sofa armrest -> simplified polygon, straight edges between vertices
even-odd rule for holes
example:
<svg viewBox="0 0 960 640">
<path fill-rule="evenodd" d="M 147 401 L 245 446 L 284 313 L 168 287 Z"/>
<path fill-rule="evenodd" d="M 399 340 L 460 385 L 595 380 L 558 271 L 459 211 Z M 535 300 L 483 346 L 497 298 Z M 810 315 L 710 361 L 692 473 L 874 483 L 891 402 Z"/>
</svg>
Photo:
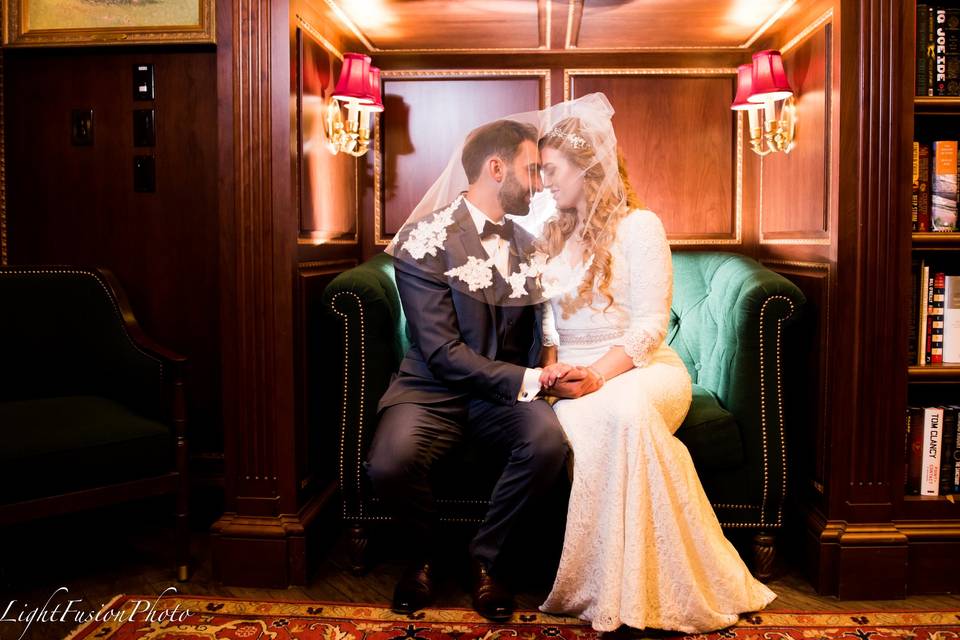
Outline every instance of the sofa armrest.
<svg viewBox="0 0 960 640">
<path fill-rule="evenodd" d="M 763 483 L 745 483 L 751 493 L 749 502 L 760 506 L 761 522 L 780 524 L 782 500 L 786 489 L 785 418 L 784 343 L 787 327 L 796 321 L 805 302 L 802 292 L 787 279 L 745 256 L 725 252 L 674 257 L 684 283 L 676 285 L 680 290 L 674 301 L 674 320 L 670 340 L 687 364 L 694 382 L 715 393 L 722 406 L 733 414 L 740 428 L 747 474 L 762 473 Z"/>
<path fill-rule="evenodd" d="M 323 377 L 325 387 L 330 391 L 329 400 L 336 408 L 339 448 L 338 479 L 344 501 L 345 515 L 362 515 L 362 496 L 366 486 L 362 466 L 377 423 L 377 405 L 391 380 L 407 347 L 403 315 L 392 274 L 392 263 L 389 256 L 381 255 L 339 275 L 324 289 L 323 300 L 326 311 L 325 328 L 334 349 Z"/>
</svg>

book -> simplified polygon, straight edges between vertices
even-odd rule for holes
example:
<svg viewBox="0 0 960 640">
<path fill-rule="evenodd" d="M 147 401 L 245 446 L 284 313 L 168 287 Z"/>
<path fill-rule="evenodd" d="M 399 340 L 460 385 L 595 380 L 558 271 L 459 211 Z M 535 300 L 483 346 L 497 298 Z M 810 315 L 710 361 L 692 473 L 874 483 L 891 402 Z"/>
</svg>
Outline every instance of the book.
<svg viewBox="0 0 960 640">
<path fill-rule="evenodd" d="M 928 79 L 928 64 L 927 51 L 930 40 L 930 35 L 928 17 L 930 7 L 924 3 L 918 3 L 916 7 L 916 29 L 917 33 L 916 42 L 916 90 L 915 95 L 920 96 L 927 96 L 931 86 Z"/>
<path fill-rule="evenodd" d="M 947 49 L 946 44 L 946 10 L 941 7 L 934 8 L 935 19 L 935 23 L 933 35 L 934 45 L 934 83 L 933 87 L 935 96 L 946 96 L 946 53 Z"/>
<path fill-rule="evenodd" d="M 954 452 L 954 465 L 953 488 L 953 493 L 960 493 L 960 448 L 955 447 Z M 948 409 L 954 413 L 954 424 L 956 425 L 955 436 L 955 441 L 960 444 L 960 406 L 956 405 L 951 405 Z"/>
<path fill-rule="evenodd" d="M 911 214 L 912 230 L 917 232 L 918 228 L 919 202 L 919 142 L 914 141 L 912 145 L 913 156 L 912 157 L 912 180 L 911 203 Z"/>
<path fill-rule="evenodd" d="M 937 271 L 933 277 L 932 298 L 930 312 L 930 331 L 931 345 L 930 364 L 942 364 L 943 360 L 943 355 L 942 344 L 943 340 L 944 314 L 944 287 L 945 273 Z"/>
<path fill-rule="evenodd" d="M 942 140 L 933 143 L 933 154 L 931 188 L 931 231 L 951 231 L 956 230 L 958 189 L 957 188 L 957 140 Z"/>
<path fill-rule="evenodd" d="M 926 365 L 927 325 L 929 303 L 928 286 L 929 266 L 923 261 L 921 262 L 920 275 L 918 284 L 919 296 L 919 326 L 917 350 L 917 365 Z"/>
<path fill-rule="evenodd" d="M 921 259 L 913 257 L 911 260 L 911 272 L 913 285 L 911 286 L 910 311 L 910 320 L 908 336 L 908 367 L 917 363 L 917 355 L 919 328 L 919 319 L 920 315 L 919 308 L 920 293 L 917 284 L 921 267 Z"/>
<path fill-rule="evenodd" d="M 910 406 L 907 410 L 907 426 L 908 432 L 907 437 L 908 443 L 905 455 L 906 479 L 905 493 L 909 495 L 920 495 L 920 490 L 922 473 L 924 422 L 924 411 L 922 407 Z"/>
<path fill-rule="evenodd" d="M 944 291 L 943 340 L 943 363 L 960 363 L 960 275 L 945 275 Z"/>
<path fill-rule="evenodd" d="M 929 5 L 928 6 L 926 23 L 928 36 L 927 49 L 925 57 L 927 64 L 927 96 L 935 96 L 934 87 L 935 53 L 934 31 L 935 27 L 934 7 Z"/>
<path fill-rule="evenodd" d="M 941 463 L 940 457 L 943 413 L 943 409 L 939 407 L 924 407 L 923 440 L 920 495 L 933 496 L 939 495 Z"/>
<path fill-rule="evenodd" d="M 960 13 L 956 7 L 941 5 L 936 6 L 935 13 L 935 64 L 936 68 L 935 95 L 940 96 L 955 96 L 960 95 Z"/>
<path fill-rule="evenodd" d="M 924 143 L 919 143 L 918 160 L 919 164 L 918 169 L 918 217 L 916 230 L 921 232 L 930 230 L 930 206 L 931 202 L 930 193 L 930 146 Z"/>
<path fill-rule="evenodd" d="M 955 457 L 957 441 L 956 437 L 957 421 L 957 414 L 949 407 L 942 407 L 943 413 L 941 444 L 941 465 L 939 494 L 944 495 L 954 493 Z"/>
</svg>

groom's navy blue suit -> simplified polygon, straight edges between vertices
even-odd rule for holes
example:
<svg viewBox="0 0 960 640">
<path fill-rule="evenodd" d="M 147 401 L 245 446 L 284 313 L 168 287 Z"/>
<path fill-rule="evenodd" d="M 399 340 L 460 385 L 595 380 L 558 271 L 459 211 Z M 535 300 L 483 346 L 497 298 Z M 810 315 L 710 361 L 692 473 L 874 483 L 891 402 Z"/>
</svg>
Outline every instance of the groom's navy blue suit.
<svg viewBox="0 0 960 640">
<path fill-rule="evenodd" d="M 506 465 L 492 493 L 488 513 L 471 544 L 471 555 L 492 568 L 514 524 L 531 499 L 543 494 L 556 482 L 569 451 L 559 423 L 551 407 L 541 399 L 518 403 L 525 369 L 537 365 L 541 344 L 539 307 L 535 306 L 495 306 L 495 300 L 504 299 L 511 288 L 494 268 L 494 288 L 484 290 L 485 301 L 450 286 L 444 271 L 463 265 L 469 256 L 487 258 L 477 230 L 464 202 L 455 211 L 443 250 L 416 263 L 407 253 L 394 261 L 397 284 L 413 344 L 401 363 L 398 373 L 380 401 L 380 420 L 365 468 L 379 496 L 388 502 L 421 543 L 413 552 L 427 557 L 435 546 L 435 513 L 429 474 L 434 463 L 461 442 L 478 443 L 499 453 Z M 533 239 L 518 226 L 510 245 L 509 272 L 514 273 Z"/>
</svg>

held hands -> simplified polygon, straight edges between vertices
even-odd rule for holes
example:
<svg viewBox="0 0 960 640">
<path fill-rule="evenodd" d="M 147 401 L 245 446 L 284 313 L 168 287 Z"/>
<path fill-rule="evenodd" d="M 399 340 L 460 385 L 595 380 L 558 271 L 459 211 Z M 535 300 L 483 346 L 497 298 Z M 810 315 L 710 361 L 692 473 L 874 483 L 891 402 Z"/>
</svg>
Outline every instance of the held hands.
<svg viewBox="0 0 960 640">
<path fill-rule="evenodd" d="M 591 367 L 573 366 L 562 363 L 554 363 L 543 368 L 540 378 L 540 382 L 545 394 L 555 396 L 559 398 L 577 398 L 595 391 L 603 385 L 604 379 L 596 370 Z"/>
</svg>

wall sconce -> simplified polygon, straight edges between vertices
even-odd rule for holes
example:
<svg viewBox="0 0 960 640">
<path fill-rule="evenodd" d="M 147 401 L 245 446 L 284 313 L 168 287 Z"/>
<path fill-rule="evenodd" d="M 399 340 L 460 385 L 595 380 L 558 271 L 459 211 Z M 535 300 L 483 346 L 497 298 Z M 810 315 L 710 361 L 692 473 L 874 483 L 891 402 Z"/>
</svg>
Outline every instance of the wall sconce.
<svg viewBox="0 0 960 640">
<path fill-rule="evenodd" d="M 730 108 L 735 111 L 744 110 L 748 112 L 751 149 L 760 156 L 779 151 L 789 153 L 795 144 L 796 110 L 793 92 L 787 80 L 780 51 L 766 50 L 753 54 L 753 63 L 738 66 L 737 94 Z M 777 114 L 777 101 L 783 101 Z M 761 125 L 761 109 L 763 116 Z"/>
<path fill-rule="evenodd" d="M 371 58 L 365 54 L 346 53 L 335 90 L 326 107 L 325 131 L 327 148 L 333 155 L 342 152 L 358 157 L 363 156 L 369 149 L 372 113 L 383 112 L 383 105 L 381 101 L 380 69 L 370 66 Z M 343 112 L 344 105 L 347 114 L 344 119 Z"/>
</svg>

